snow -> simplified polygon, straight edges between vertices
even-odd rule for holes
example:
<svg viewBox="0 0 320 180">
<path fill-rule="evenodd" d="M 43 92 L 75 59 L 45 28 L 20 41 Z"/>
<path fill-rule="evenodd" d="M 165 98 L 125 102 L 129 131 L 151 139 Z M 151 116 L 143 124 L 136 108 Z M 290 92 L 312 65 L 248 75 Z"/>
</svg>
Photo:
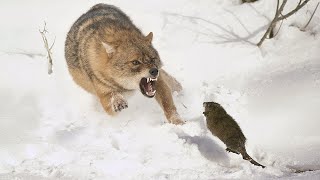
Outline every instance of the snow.
<svg viewBox="0 0 320 180">
<path fill-rule="evenodd" d="M 250 4 L 241 4 L 236 0 L 209 0 L 195 1 L 191 0 L 133 1 L 126 0 L 92 1 L 79 0 L 61 1 L 49 1 L 31 0 L 27 2 L 11 1 L 2 1 L 0 9 L 2 20 L 0 43 L 0 179 L 280 179 L 320 179 L 320 133 L 319 129 L 320 83 L 320 12 L 318 11 L 305 32 L 300 31 L 297 27 L 303 27 L 318 2 L 312 1 L 296 14 L 284 21 L 278 34 L 274 39 L 266 40 L 260 49 L 254 45 L 259 41 L 274 13 L 276 1 L 263 0 Z M 73 22 L 90 7 L 98 2 L 102 2 L 116 5 L 129 15 L 137 26 L 146 34 L 152 31 L 154 35 L 153 44 L 158 50 L 165 65 L 164 68 L 179 80 L 184 88 L 182 93 L 173 95 L 179 112 L 187 123 L 182 126 L 169 125 L 155 100 L 143 97 L 139 92 L 128 100 L 129 108 L 112 118 L 105 113 L 96 98 L 83 90 L 73 82 L 67 70 L 64 55 L 64 42 L 66 34 Z M 224 152 L 225 146 L 207 130 L 202 112 L 202 101 L 218 101 L 237 120 L 248 140 L 247 145 L 248 154 L 268 168 L 256 167 L 245 161 L 240 156 Z M 52 76 L 47 74 L 47 62 L 41 36 L 38 30 L 43 27 L 44 21 L 47 21 L 48 37 L 51 43 L 56 36 L 56 41 L 53 49 L 54 67 Z M 297 3 L 291 0 L 285 10 L 288 11 Z M 307 171 L 302 173 L 294 173 L 295 170 Z M 36 54 L 30 57 L 22 53 Z"/>
</svg>

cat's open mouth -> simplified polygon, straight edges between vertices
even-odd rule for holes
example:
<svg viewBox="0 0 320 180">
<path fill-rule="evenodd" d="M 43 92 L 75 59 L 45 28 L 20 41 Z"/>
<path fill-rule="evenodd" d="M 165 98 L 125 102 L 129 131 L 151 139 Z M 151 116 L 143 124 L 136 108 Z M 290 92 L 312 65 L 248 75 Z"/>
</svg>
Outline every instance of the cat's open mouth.
<svg viewBox="0 0 320 180">
<path fill-rule="evenodd" d="M 142 94 L 150 98 L 154 97 L 156 93 L 156 84 L 157 78 L 152 78 L 148 77 L 150 78 L 142 78 L 140 82 L 140 89 Z"/>
</svg>

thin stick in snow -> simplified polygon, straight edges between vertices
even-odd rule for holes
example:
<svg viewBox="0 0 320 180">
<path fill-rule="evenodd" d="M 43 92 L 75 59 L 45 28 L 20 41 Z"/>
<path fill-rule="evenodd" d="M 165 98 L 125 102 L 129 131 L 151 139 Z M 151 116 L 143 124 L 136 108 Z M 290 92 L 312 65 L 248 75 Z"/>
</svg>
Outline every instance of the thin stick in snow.
<svg viewBox="0 0 320 180">
<path fill-rule="evenodd" d="M 288 13 L 284 15 L 280 15 L 282 16 L 278 18 L 278 21 L 285 19 L 289 17 L 295 13 L 307 4 L 310 0 L 306 0 L 302 2 L 302 0 L 300 0 L 298 4 L 295 9 L 294 9 Z"/>
<path fill-rule="evenodd" d="M 263 36 L 262 38 L 257 45 L 260 46 L 270 33 L 276 25 L 277 21 L 278 21 L 279 17 L 281 14 L 283 10 L 285 5 L 286 5 L 287 1 L 288 0 L 283 0 L 283 1 L 280 7 L 279 6 L 279 1 L 279 0 L 277 2 L 277 9 L 277 10 L 275 14 L 275 16 L 271 22 L 267 30 Z M 278 6 L 279 8 L 278 10 Z"/>
<path fill-rule="evenodd" d="M 42 37 L 46 51 L 47 51 L 48 67 L 48 73 L 49 75 L 52 74 L 53 70 L 52 71 L 53 64 L 52 55 L 52 51 L 51 51 L 55 43 L 55 38 L 54 41 L 50 47 L 49 46 L 48 41 L 46 36 L 46 32 L 47 34 L 48 32 L 46 28 L 46 22 L 44 22 L 44 26 L 43 30 L 39 30 L 40 33 Z"/>
<path fill-rule="evenodd" d="M 304 31 L 305 31 L 307 27 L 311 21 L 320 3 L 319 1 L 318 3 L 310 18 L 306 25 L 302 28 L 299 30 Z"/>
<path fill-rule="evenodd" d="M 281 5 L 279 8 L 279 0 L 277 0 L 277 8 L 275 16 L 271 22 L 267 30 L 261 39 L 258 43 L 257 45 L 260 46 L 270 33 L 272 33 L 272 32 L 278 21 L 281 21 L 289 17 L 294 14 L 308 3 L 311 0 L 303 0 L 305 1 L 299 0 L 298 6 L 297 4 L 296 8 L 284 15 L 283 16 L 283 12 L 282 14 L 285 4 L 286 6 L 287 0 L 283 0 Z"/>
</svg>

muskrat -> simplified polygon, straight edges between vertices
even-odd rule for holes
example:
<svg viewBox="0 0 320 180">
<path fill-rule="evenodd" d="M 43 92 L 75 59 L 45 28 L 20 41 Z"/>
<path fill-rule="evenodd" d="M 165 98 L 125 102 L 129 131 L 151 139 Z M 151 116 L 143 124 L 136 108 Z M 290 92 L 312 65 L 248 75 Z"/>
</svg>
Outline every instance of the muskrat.
<svg viewBox="0 0 320 180">
<path fill-rule="evenodd" d="M 206 110 L 202 113 L 205 115 L 208 129 L 210 130 L 212 134 L 216 136 L 227 146 L 226 151 L 238 154 L 241 154 L 244 160 L 248 160 L 249 161 L 253 164 L 257 166 L 261 166 L 262 168 L 266 168 L 265 167 L 254 160 L 247 154 L 245 146 L 246 140 L 246 139 L 240 127 L 237 123 L 224 109 L 220 104 L 213 102 L 204 102 L 203 105 L 205 109 Z"/>
</svg>

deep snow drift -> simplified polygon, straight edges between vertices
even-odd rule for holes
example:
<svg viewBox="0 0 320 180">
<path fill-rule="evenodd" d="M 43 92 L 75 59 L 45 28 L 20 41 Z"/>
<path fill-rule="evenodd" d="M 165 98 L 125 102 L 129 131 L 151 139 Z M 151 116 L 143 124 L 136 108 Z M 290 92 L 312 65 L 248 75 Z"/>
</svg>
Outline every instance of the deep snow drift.
<svg viewBox="0 0 320 180">
<path fill-rule="evenodd" d="M 32 0 L 27 2 L 9 1 L 1 2 L 0 14 L 2 18 L 0 40 L 0 179 L 199 179 L 320 179 L 320 133 L 319 129 L 320 85 L 320 11 L 318 11 L 305 32 L 297 29 L 306 23 L 317 2 L 313 0 L 297 14 L 284 21 L 278 35 L 274 39 L 265 41 L 261 48 L 255 46 L 263 34 L 269 21 L 273 18 L 276 1 L 262 0 L 256 3 L 240 5 L 237 0 L 210 0 L 194 1 L 190 0 L 134 1 L 125 0 L 97 1 L 48 1 Z M 68 73 L 64 57 L 64 42 L 66 34 L 73 22 L 94 4 L 99 2 L 113 4 L 121 8 L 146 35 L 151 30 L 154 34 L 153 44 L 158 50 L 167 70 L 181 82 L 184 88 L 183 92 L 175 95 L 175 102 L 181 115 L 187 122 L 184 126 L 177 126 L 166 123 L 165 117 L 155 100 L 145 98 L 139 92 L 129 99 L 129 107 L 114 118 L 106 115 L 95 97 L 87 93 L 75 84 Z M 204 100 L 218 101 L 234 117 L 241 127 L 248 140 L 247 147 L 249 154 L 268 168 L 262 169 L 242 160 L 241 157 L 224 151 L 225 146 L 207 130 L 202 112 L 202 104 Z M 53 50 L 54 70 L 52 75 L 47 75 L 47 62 L 41 37 L 38 30 L 42 28 L 45 20 L 50 34 L 48 38 L 52 42 L 55 36 L 56 40 Z M 286 10 L 293 8 L 296 2 L 290 1 Z M 315 170 L 302 173 L 294 173 L 296 170 Z"/>
</svg>

